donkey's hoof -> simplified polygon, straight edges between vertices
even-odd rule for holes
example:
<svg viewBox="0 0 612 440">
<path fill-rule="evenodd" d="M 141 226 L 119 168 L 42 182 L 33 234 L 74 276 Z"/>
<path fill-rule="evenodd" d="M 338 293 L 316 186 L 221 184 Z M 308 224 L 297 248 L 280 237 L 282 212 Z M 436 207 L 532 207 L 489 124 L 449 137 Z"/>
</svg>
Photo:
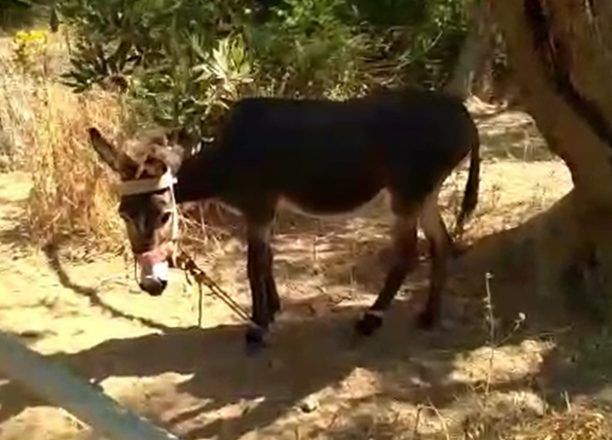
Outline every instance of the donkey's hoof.
<svg viewBox="0 0 612 440">
<path fill-rule="evenodd" d="M 453 258 L 459 258 L 466 254 L 468 250 L 467 246 L 454 243 L 450 249 L 450 256 Z"/>
<path fill-rule="evenodd" d="M 269 311 L 273 314 L 276 314 L 280 312 L 282 308 L 280 302 L 274 302 L 270 307 L 271 310 Z"/>
<path fill-rule="evenodd" d="M 275 303 L 268 305 L 268 312 L 270 323 L 271 324 L 275 322 L 277 317 L 280 313 L 281 308 L 279 304 L 273 304 Z"/>
<path fill-rule="evenodd" d="M 358 321 L 355 326 L 356 330 L 360 335 L 367 336 L 371 335 L 382 326 L 383 322 L 382 318 L 366 312 L 362 318 Z"/>
<path fill-rule="evenodd" d="M 258 352 L 266 346 L 265 337 L 265 331 L 258 327 L 249 327 L 245 335 L 246 349 L 248 354 L 254 354 Z"/>
<path fill-rule="evenodd" d="M 420 329 L 427 330 L 432 330 L 437 324 L 438 320 L 436 315 L 426 310 L 418 315 L 417 321 L 417 325 Z"/>
<path fill-rule="evenodd" d="M 270 324 L 274 323 L 280 314 L 280 309 L 274 309 L 274 311 L 271 311 L 270 314 Z"/>
</svg>

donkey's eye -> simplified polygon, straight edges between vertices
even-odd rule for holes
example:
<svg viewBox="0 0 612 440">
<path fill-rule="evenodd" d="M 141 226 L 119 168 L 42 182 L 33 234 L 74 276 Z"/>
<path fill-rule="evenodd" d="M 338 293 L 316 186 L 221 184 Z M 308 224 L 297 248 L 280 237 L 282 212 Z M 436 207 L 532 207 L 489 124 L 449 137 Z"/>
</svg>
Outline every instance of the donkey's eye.
<svg viewBox="0 0 612 440">
<path fill-rule="evenodd" d="M 132 221 L 130 216 L 127 212 L 119 212 L 119 215 L 123 221 L 128 222 Z"/>
<path fill-rule="evenodd" d="M 171 211 L 167 211 L 163 213 L 162 213 L 160 217 L 160 222 L 163 226 L 164 225 L 170 220 L 172 213 Z"/>
</svg>

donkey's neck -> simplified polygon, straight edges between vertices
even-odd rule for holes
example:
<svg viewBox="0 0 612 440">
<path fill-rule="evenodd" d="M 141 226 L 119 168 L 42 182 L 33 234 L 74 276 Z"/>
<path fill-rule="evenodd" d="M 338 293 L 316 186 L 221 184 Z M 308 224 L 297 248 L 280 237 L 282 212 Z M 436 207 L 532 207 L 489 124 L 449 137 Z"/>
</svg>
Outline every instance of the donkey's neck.
<svg viewBox="0 0 612 440">
<path fill-rule="evenodd" d="M 200 201 L 211 198 L 216 197 L 222 189 L 223 180 L 221 174 L 223 168 L 218 159 L 219 155 L 215 148 L 207 148 L 194 155 L 184 160 L 177 173 L 177 182 L 175 186 L 175 195 L 177 203 Z"/>
</svg>

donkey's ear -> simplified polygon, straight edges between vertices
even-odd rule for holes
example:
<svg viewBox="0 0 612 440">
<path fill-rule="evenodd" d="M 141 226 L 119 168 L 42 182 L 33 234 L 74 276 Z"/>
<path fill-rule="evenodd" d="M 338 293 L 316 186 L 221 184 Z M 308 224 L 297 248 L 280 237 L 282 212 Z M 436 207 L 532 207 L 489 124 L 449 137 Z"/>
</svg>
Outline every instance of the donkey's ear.
<svg viewBox="0 0 612 440">
<path fill-rule="evenodd" d="M 124 153 L 116 148 L 102 136 L 102 135 L 96 128 L 92 127 L 88 129 L 91 144 L 100 157 L 111 169 L 119 174 L 123 178 L 128 179 L 132 177 L 138 168 L 137 163 Z"/>
</svg>

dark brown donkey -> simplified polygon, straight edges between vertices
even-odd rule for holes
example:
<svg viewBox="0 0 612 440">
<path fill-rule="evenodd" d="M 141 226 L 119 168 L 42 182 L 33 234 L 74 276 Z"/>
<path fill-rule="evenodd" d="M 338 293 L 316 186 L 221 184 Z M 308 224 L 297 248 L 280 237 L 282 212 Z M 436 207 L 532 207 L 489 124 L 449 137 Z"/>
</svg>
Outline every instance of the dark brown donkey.
<svg viewBox="0 0 612 440">
<path fill-rule="evenodd" d="M 215 198 L 239 210 L 246 221 L 248 241 L 247 269 L 252 299 L 252 319 L 256 325 L 247 331 L 247 342 L 259 343 L 281 306 L 273 275 L 270 227 L 280 201 L 287 201 L 304 211 L 320 215 L 350 212 L 387 189 L 396 221 L 392 234 L 394 258 L 383 286 L 375 302 L 358 322 L 356 328 L 361 334 L 370 334 L 382 325 L 383 316 L 406 276 L 417 260 L 416 245 L 418 223 L 429 241 L 432 260 L 429 298 L 418 322 L 427 328 L 438 321 L 442 290 L 446 279 L 446 262 L 452 243 L 440 215 L 437 202 L 440 185 L 470 152 L 470 169 L 458 222 L 460 226 L 477 204 L 479 178 L 479 140 L 477 128 L 460 100 L 434 92 L 408 91 L 389 91 L 346 101 L 249 98 L 235 103 L 215 143 L 186 158 L 178 143 L 162 138 L 153 141 L 144 160 L 137 161 L 116 149 L 93 127 L 89 132 L 93 146 L 105 162 L 121 176 L 124 188 L 119 210 L 126 223 L 130 241 L 147 281 L 140 286 L 152 295 L 160 295 L 166 285 L 165 275 L 154 268 L 171 256 L 175 203 Z"/>
</svg>

